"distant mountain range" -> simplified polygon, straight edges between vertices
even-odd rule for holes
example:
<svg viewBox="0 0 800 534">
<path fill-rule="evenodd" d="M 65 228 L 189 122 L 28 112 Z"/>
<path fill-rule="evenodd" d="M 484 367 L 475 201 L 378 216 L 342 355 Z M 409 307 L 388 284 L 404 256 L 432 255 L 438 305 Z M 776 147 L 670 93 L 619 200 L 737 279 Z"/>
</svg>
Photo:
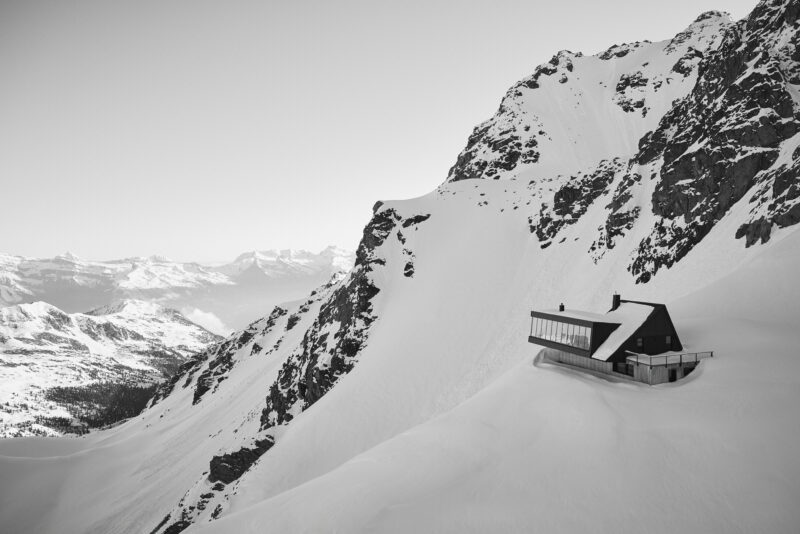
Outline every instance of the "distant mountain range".
<svg viewBox="0 0 800 534">
<path fill-rule="evenodd" d="M 77 412 L 91 415 L 89 427 L 110 419 L 102 415 L 109 395 L 147 396 L 138 389 L 154 386 L 173 374 L 185 361 L 234 328 L 242 328 L 268 312 L 279 302 L 296 300 L 352 266 L 354 254 L 330 246 L 318 254 L 300 250 L 269 250 L 244 253 L 230 263 L 215 265 L 174 262 L 158 256 L 99 262 L 82 260 L 69 253 L 46 260 L 0 254 L 0 437 L 36 434 L 55 434 L 87 426 L 76 418 Z M 104 387 L 102 394 L 94 390 L 100 385 Z"/>
<path fill-rule="evenodd" d="M 78 388 L 98 383 L 144 387 L 157 384 L 170 376 L 190 357 L 220 337 L 191 322 L 178 312 L 150 302 L 126 300 L 84 313 L 67 313 L 47 303 L 39 302 L 0 308 L 0 437 L 32 434 L 58 434 L 53 427 L 59 419 L 70 420 L 73 415 L 61 404 L 54 402 L 53 388 Z"/>
<path fill-rule="evenodd" d="M 329 247 L 317 253 L 300 250 L 268 250 L 243 253 L 231 263 L 217 265 L 177 262 L 158 256 L 129 258 L 106 261 L 90 261 L 81 259 L 69 253 L 52 258 L 42 259 L 0 254 L 0 306 L 44 301 L 68 313 L 85 311 L 127 299 L 151 301 L 179 310 L 192 320 L 221 335 L 244 327 L 253 320 L 269 312 L 276 303 L 300 299 L 314 288 L 328 280 L 333 273 L 348 270 L 354 262 L 354 253 L 335 247 Z"/>
</svg>

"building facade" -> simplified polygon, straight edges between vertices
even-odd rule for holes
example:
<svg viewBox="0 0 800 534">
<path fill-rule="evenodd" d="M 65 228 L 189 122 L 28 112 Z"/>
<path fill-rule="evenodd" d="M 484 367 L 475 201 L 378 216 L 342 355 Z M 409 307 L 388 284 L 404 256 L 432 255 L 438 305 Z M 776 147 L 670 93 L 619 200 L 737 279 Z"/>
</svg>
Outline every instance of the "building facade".
<svg viewBox="0 0 800 534">
<path fill-rule="evenodd" d="M 529 342 L 545 347 L 544 357 L 552 361 L 601 373 L 619 376 L 651 384 L 675 381 L 690 373 L 702 358 L 710 357 L 713 353 L 682 353 L 683 347 L 665 305 L 656 303 L 624 300 L 618 295 L 614 295 L 611 309 L 604 315 L 575 310 L 565 310 L 563 304 L 558 310 L 542 311 L 531 311 L 531 324 Z"/>
</svg>

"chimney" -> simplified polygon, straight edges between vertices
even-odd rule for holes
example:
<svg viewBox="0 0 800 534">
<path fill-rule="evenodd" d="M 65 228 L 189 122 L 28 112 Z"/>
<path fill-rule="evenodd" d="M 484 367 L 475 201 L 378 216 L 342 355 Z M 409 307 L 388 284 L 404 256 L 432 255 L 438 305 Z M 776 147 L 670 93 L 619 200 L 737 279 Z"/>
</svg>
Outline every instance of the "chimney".
<svg viewBox="0 0 800 534">
<path fill-rule="evenodd" d="M 561 312 L 565 311 L 565 307 L 563 303 L 562 302 L 559 306 L 559 311 Z"/>
<path fill-rule="evenodd" d="M 612 306 L 610 311 L 613 311 L 619 308 L 621 301 L 621 297 L 618 293 L 614 293 L 612 297 Z"/>
</svg>

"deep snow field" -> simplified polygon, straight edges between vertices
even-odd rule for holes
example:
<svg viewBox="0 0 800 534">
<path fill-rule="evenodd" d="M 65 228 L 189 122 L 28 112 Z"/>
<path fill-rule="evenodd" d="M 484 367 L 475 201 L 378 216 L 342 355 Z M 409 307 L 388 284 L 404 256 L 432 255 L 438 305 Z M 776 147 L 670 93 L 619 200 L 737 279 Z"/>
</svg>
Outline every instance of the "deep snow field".
<svg viewBox="0 0 800 534">
<path fill-rule="evenodd" d="M 402 246 L 383 246 L 387 267 L 374 273 L 383 288 L 374 301 L 378 319 L 355 368 L 321 399 L 279 431 L 276 444 L 243 478 L 221 519 L 191 526 L 185 532 L 727 532 L 797 532 L 800 525 L 800 457 L 796 454 L 800 430 L 800 287 L 800 233 L 793 228 L 777 231 L 768 244 L 745 249 L 723 221 L 678 265 L 643 286 L 634 286 L 612 258 L 595 266 L 585 253 L 586 241 L 575 228 L 575 251 L 566 246 L 542 251 L 530 237 L 522 214 L 500 212 L 505 197 L 515 197 L 514 182 L 457 182 L 416 200 L 387 203 L 402 214 L 436 213 L 406 238 L 416 257 L 414 278 L 400 277 Z M 210 398 L 193 407 L 190 390 L 181 390 L 122 426 L 77 439 L 28 438 L 0 441 L 0 516 L 6 532 L 150 532 L 208 466 L 208 457 L 237 443 L 236 432 L 256 425 L 263 399 L 281 364 L 280 358 L 249 357 L 236 367 Z M 539 348 L 527 342 L 530 309 L 552 307 L 564 300 L 571 308 L 607 311 L 613 288 L 625 298 L 666 302 L 686 350 L 712 350 L 716 353 L 684 381 L 656 386 L 614 381 L 547 364 L 534 365 Z M 492 206 L 477 207 L 481 192 L 488 193 Z M 290 332 L 298 343 L 308 321 Z"/>
</svg>

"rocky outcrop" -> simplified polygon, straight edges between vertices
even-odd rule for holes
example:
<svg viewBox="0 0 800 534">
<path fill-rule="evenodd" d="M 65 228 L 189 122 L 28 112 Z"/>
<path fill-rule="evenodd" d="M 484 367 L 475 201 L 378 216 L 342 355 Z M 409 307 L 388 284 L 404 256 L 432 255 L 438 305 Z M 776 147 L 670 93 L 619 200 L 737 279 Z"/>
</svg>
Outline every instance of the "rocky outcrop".
<svg viewBox="0 0 800 534">
<path fill-rule="evenodd" d="M 200 363 L 194 398 L 196 403 L 222 381 L 245 351 L 250 356 L 256 343 L 261 342 L 269 331 L 278 324 L 278 318 L 286 316 L 286 326 L 276 345 L 264 354 L 271 353 L 291 331 L 295 336 L 301 322 L 306 329 L 298 346 L 286 359 L 279 369 L 277 377 L 267 391 L 257 434 L 243 437 L 244 445 L 234 450 L 221 452 L 210 459 L 208 471 L 184 497 L 170 515 L 178 520 L 163 529 L 178 528 L 186 523 L 190 524 L 203 514 L 211 520 L 223 514 L 227 496 L 234 491 L 239 479 L 275 444 L 274 427 L 291 423 L 295 416 L 310 407 L 334 387 L 337 382 L 353 368 L 368 338 L 370 327 L 377 318 L 372 303 L 379 290 L 373 280 L 373 271 L 386 264 L 379 249 L 393 233 L 398 234 L 401 228 L 410 233 L 429 218 L 430 214 L 421 214 L 405 219 L 394 210 L 377 203 L 371 222 L 367 226 L 356 254 L 356 266 L 346 277 L 336 278 L 319 290 L 315 291 L 291 315 L 285 308 L 276 308 L 267 320 L 259 321 L 222 343 Z M 315 306 L 320 306 L 309 326 L 307 318 Z M 188 384 L 199 368 L 193 368 L 186 373 Z M 287 327 L 291 319 L 293 328 Z"/>
<path fill-rule="evenodd" d="M 476 127 L 469 138 L 467 144 L 448 174 L 448 182 L 474 178 L 484 178 L 497 179 L 504 173 L 514 170 L 520 165 L 534 164 L 539 161 L 540 154 L 539 149 L 540 139 L 547 136 L 537 118 L 529 114 L 524 105 L 525 92 L 539 89 L 541 77 L 554 77 L 562 84 L 566 82 L 574 69 L 573 59 L 583 55 L 561 50 L 548 62 L 536 68 L 533 74 L 514 85 L 507 93 L 494 117 Z"/>
<path fill-rule="evenodd" d="M 796 78 L 798 54 L 796 25 L 800 11 L 798 2 L 765 1 L 758 5 L 751 15 L 727 30 L 718 48 L 708 53 L 699 66 L 699 77 L 692 93 L 679 102 L 664 116 L 656 130 L 642 139 L 636 161 L 642 165 L 663 157 L 659 179 L 652 196 L 652 209 L 661 219 L 649 236 L 642 240 L 635 258 L 628 268 L 639 282 L 647 282 L 660 268 L 669 267 L 686 255 L 737 202 L 759 183 L 773 184 L 783 172 L 767 172 L 778 159 L 781 145 L 798 132 L 798 114 L 789 84 Z M 768 238 L 767 217 L 763 215 L 737 231 L 739 237 L 749 236 L 749 243 Z M 796 180 L 795 166 L 784 166 L 789 182 Z M 792 223 L 790 216 L 782 224 Z M 773 200 L 764 195 L 764 201 Z"/>
<path fill-rule="evenodd" d="M 617 83 L 613 100 L 623 111 L 628 112 L 642 111 L 642 116 L 646 116 L 647 112 L 645 105 L 645 93 L 642 89 L 647 87 L 649 81 L 640 70 L 632 73 L 623 73 L 620 77 Z"/>
<path fill-rule="evenodd" d="M 529 223 L 531 232 L 535 233 L 543 249 L 551 245 L 554 239 L 561 229 L 568 225 L 576 223 L 594 201 L 606 192 L 616 174 L 623 167 L 623 162 L 618 158 L 610 161 L 606 160 L 600 162 L 597 168 L 592 172 L 569 177 L 561 187 L 554 193 L 552 203 L 543 203 L 537 218 L 530 218 Z"/>
<path fill-rule="evenodd" d="M 797 224 L 800 220 L 800 148 L 795 148 L 788 162 L 776 166 L 761 176 L 751 200 L 753 206 L 750 211 L 748 221 L 740 226 L 734 236 L 738 239 L 745 237 L 745 247 L 769 241 L 773 227 L 783 228 Z M 800 142 L 796 135 L 793 141 Z"/>
<path fill-rule="evenodd" d="M 392 209 L 379 208 L 366 228 L 356 254 L 356 264 L 346 280 L 322 306 L 313 324 L 305 334 L 299 347 L 286 361 L 279 372 L 277 379 L 270 388 L 261 417 L 261 430 L 291 421 L 296 414 L 308 408 L 332 388 L 339 379 L 353 368 L 358 354 L 366 341 L 369 328 L 376 318 L 373 313 L 371 301 L 379 291 L 372 281 L 370 274 L 375 267 L 384 265 L 385 261 L 375 252 L 402 221 L 402 217 Z M 337 325 L 332 332 L 330 325 Z"/>
<path fill-rule="evenodd" d="M 251 448 L 245 447 L 233 452 L 213 457 L 210 463 L 210 468 L 208 479 L 211 482 L 221 482 L 224 484 L 228 484 L 238 479 L 245 472 L 268 450 L 274 445 L 274 439 L 270 437 L 255 441 L 255 446 Z M 209 494 L 200 495 L 206 498 L 213 496 Z"/>
</svg>

